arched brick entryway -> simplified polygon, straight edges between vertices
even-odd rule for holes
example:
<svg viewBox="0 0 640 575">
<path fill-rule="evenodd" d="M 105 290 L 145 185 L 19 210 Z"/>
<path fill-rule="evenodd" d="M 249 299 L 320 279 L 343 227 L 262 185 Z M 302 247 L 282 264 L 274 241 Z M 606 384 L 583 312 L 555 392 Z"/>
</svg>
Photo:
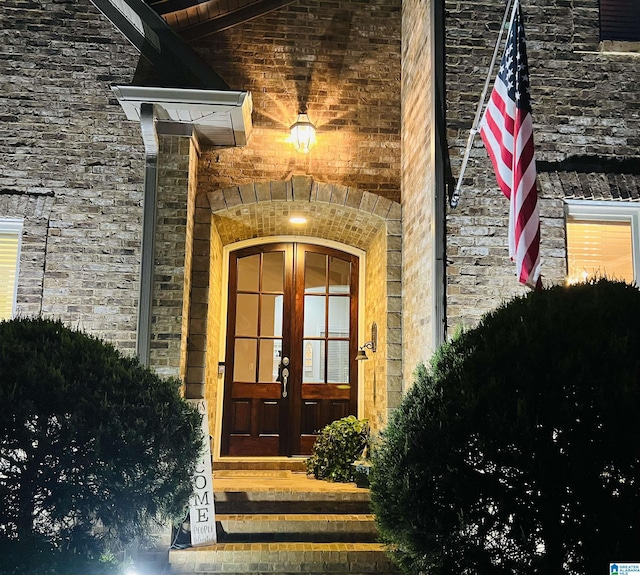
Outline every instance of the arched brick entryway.
<svg viewBox="0 0 640 575">
<path fill-rule="evenodd" d="M 348 187 L 318 182 L 309 177 L 295 176 L 286 181 L 259 182 L 217 190 L 196 197 L 193 233 L 189 318 L 185 372 L 188 397 L 204 397 L 209 400 L 211 432 L 213 437 L 219 436 L 221 379 L 218 366 L 224 359 L 223 325 L 226 302 L 226 258 L 231 247 L 288 238 L 301 238 L 311 243 L 328 244 L 362 252 L 365 271 L 363 277 L 365 297 L 360 313 L 360 345 L 369 339 L 374 321 L 378 331 L 378 348 L 375 354 L 369 353 L 370 360 L 361 364 L 362 399 L 358 414 L 369 419 L 375 430 L 386 424 L 388 412 L 399 404 L 401 393 L 401 212 L 399 204 L 371 193 Z M 293 227 L 288 220 L 294 214 L 308 218 L 305 226 Z"/>
</svg>

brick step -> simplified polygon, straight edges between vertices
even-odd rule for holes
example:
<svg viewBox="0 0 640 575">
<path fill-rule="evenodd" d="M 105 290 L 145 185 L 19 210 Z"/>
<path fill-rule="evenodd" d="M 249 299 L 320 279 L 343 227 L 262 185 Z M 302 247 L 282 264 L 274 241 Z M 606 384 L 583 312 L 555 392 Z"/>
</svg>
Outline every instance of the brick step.
<svg viewBox="0 0 640 575">
<path fill-rule="evenodd" d="M 304 514 L 370 514 L 370 499 L 368 490 L 351 493 L 322 492 L 248 491 L 216 491 L 214 482 L 214 490 L 215 508 L 217 514 L 285 514 L 289 513 Z"/>
<path fill-rule="evenodd" d="M 362 575 L 373 573 L 379 575 L 399 573 L 385 554 L 382 545 L 377 543 L 220 543 L 210 546 L 170 551 L 169 558 L 172 575 L 195 573 L 199 575 L 235 575 L 251 573 L 255 575 L 263 573 L 284 575 L 293 573 L 297 575 L 322 573 L 328 575 Z"/>
<path fill-rule="evenodd" d="M 231 470 L 235 471 L 248 470 L 254 471 L 277 470 L 287 470 L 297 472 L 306 472 L 306 457 L 298 458 L 224 458 L 215 460 L 213 463 L 214 474 L 220 470 Z"/>
<path fill-rule="evenodd" d="M 216 518 L 217 522 L 218 536 L 220 542 L 364 542 L 375 542 L 377 534 L 374 518 L 372 514 L 284 514 L 235 514 L 231 515 L 217 514 Z"/>
</svg>

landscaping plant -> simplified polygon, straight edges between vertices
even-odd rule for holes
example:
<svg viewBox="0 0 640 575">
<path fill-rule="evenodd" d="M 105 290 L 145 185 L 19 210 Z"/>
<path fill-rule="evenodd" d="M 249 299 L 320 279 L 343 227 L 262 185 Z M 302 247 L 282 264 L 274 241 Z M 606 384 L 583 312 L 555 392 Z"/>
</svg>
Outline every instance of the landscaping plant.
<svg viewBox="0 0 640 575">
<path fill-rule="evenodd" d="M 395 412 L 374 453 L 371 477 L 372 501 L 382 539 L 405 573 L 432 575 L 552 575 L 571 574 L 594 575 L 608 572 L 610 562 L 637 561 L 640 545 L 640 293 L 635 286 L 600 279 L 586 284 L 553 287 L 514 299 L 483 318 L 479 325 L 442 346 L 429 366 L 417 369 L 415 383 Z"/>
<path fill-rule="evenodd" d="M 201 445 L 200 414 L 180 396 L 179 381 L 160 378 L 133 358 L 125 357 L 110 345 L 64 326 L 61 322 L 41 319 L 18 319 L 0 323 L 0 572 L 4 575 L 80 575 L 112 572 L 119 547 L 134 539 L 144 539 L 151 521 L 182 515 L 192 490 L 192 476 Z"/>
<path fill-rule="evenodd" d="M 314 475 L 318 479 L 336 482 L 355 482 L 355 468 L 353 464 L 363 452 L 368 444 L 369 432 L 368 420 L 360 420 L 353 416 L 347 416 L 328 425 L 322 429 L 315 442 L 311 455 L 307 461 L 307 472 Z"/>
</svg>

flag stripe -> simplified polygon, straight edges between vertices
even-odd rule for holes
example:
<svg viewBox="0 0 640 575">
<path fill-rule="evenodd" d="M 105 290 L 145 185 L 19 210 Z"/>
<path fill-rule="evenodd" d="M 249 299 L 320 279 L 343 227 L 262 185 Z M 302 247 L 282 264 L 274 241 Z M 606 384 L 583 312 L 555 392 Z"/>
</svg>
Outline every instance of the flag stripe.
<svg viewBox="0 0 640 575">
<path fill-rule="evenodd" d="M 496 80 L 480 125 L 480 133 L 493 165 L 499 188 L 510 201 L 509 216 L 509 254 L 516 264 L 516 274 L 520 282 L 532 288 L 541 288 L 540 273 L 540 222 L 537 198 L 536 170 L 534 155 L 533 126 L 529 93 L 529 82 L 525 40 L 520 7 L 514 8 L 514 16 Z"/>
</svg>

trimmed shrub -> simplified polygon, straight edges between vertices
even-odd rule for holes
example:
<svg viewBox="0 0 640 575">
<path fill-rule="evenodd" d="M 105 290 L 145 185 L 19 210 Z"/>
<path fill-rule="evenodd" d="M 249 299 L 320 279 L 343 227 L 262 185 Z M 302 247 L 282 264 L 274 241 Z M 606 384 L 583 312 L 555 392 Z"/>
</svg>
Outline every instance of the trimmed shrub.
<svg viewBox="0 0 640 575">
<path fill-rule="evenodd" d="M 363 452 L 368 443 L 369 431 L 368 420 L 359 420 L 353 416 L 347 416 L 328 425 L 322 429 L 315 442 L 311 456 L 307 461 L 307 472 L 314 475 L 318 479 L 323 479 L 334 482 L 354 482 L 356 478 L 353 464 Z"/>
<path fill-rule="evenodd" d="M 0 574 L 72 575 L 109 572 L 115 565 L 111 552 L 121 544 L 146 535 L 148 525 L 156 519 L 183 515 L 192 489 L 192 476 L 201 445 L 200 414 L 180 396 L 179 381 L 161 379 L 134 359 L 122 356 L 115 348 L 85 334 L 65 327 L 61 322 L 38 319 L 19 319 L 0 323 L 0 525 Z"/>
<path fill-rule="evenodd" d="M 431 575 L 522 575 L 599 574 L 607 572 L 609 562 L 636 561 L 640 540 L 640 291 L 623 283 L 601 280 L 569 287 L 557 286 L 517 298 L 484 317 L 477 328 L 464 332 L 440 348 L 429 368 L 419 367 L 414 385 L 394 414 L 374 453 L 371 477 L 372 501 L 381 537 L 404 572 Z"/>
</svg>

